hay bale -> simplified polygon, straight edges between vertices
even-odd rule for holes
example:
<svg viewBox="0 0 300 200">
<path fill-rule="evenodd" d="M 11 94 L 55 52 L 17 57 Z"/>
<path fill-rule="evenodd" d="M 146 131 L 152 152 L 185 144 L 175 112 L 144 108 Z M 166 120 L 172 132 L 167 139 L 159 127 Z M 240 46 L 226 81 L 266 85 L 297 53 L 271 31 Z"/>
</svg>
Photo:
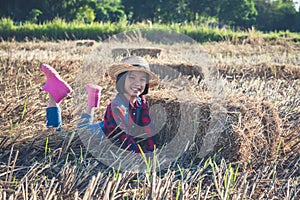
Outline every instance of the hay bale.
<svg viewBox="0 0 300 200">
<path fill-rule="evenodd" d="M 276 154 L 281 134 L 281 130 L 280 126 L 281 122 L 277 111 L 272 104 L 264 101 L 256 100 L 251 100 L 248 98 L 245 97 L 241 98 L 234 98 L 227 104 L 228 116 L 228 120 L 230 120 L 229 127 L 224 133 L 224 139 L 227 135 L 231 135 L 234 137 L 225 139 L 220 146 L 224 146 L 224 150 L 221 153 L 222 156 L 229 159 L 236 157 L 235 160 L 243 160 L 245 164 L 250 162 L 254 165 L 261 164 L 273 159 Z M 230 149 L 234 148 L 235 150 L 234 154 Z"/>
<path fill-rule="evenodd" d="M 300 78 L 300 67 L 295 65 L 289 64 L 283 64 L 267 62 L 260 62 L 262 63 L 249 64 L 241 63 L 243 64 L 233 66 L 230 64 L 218 63 L 217 66 L 219 72 L 225 76 L 235 78 L 248 78 L 259 77 L 265 79 L 273 78 L 289 80 L 295 80 Z"/>
<path fill-rule="evenodd" d="M 202 68 L 202 67 L 196 65 L 185 63 L 164 63 L 158 62 L 160 63 L 150 63 L 150 67 L 151 71 L 158 75 L 159 75 L 160 78 L 163 79 L 167 77 L 171 80 L 178 78 L 179 74 L 180 75 L 191 77 L 195 77 L 199 78 L 199 82 L 204 78 L 204 74 Z"/>
<path fill-rule="evenodd" d="M 214 105 L 208 102 L 181 102 L 177 99 L 164 98 L 152 96 L 148 96 L 149 105 L 161 104 L 167 112 L 167 122 L 160 131 L 157 136 L 158 144 L 161 145 L 171 142 L 178 133 L 181 138 L 186 138 L 193 139 L 194 146 L 192 155 L 194 159 L 210 156 L 217 154 L 217 158 L 224 158 L 229 161 L 234 163 L 238 163 L 245 167 L 248 164 L 253 167 L 259 164 L 267 161 L 275 156 L 279 140 L 281 134 L 279 117 L 277 112 L 271 104 L 261 101 L 256 101 L 245 98 L 232 98 L 225 107 L 228 113 L 221 111 L 219 114 L 215 115 Z M 182 128 L 180 123 L 185 123 Z"/>
<path fill-rule="evenodd" d="M 78 41 L 76 42 L 76 46 L 79 46 L 77 47 L 81 46 L 90 47 L 94 45 L 95 43 L 95 41 L 91 40 L 81 40 L 83 41 Z"/>
<path fill-rule="evenodd" d="M 112 54 L 113 58 L 122 57 L 124 57 L 132 55 L 144 57 L 145 56 L 149 56 L 153 58 L 158 58 L 162 51 L 162 49 L 161 48 L 147 47 L 145 48 L 116 48 L 112 49 Z"/>
</svg>

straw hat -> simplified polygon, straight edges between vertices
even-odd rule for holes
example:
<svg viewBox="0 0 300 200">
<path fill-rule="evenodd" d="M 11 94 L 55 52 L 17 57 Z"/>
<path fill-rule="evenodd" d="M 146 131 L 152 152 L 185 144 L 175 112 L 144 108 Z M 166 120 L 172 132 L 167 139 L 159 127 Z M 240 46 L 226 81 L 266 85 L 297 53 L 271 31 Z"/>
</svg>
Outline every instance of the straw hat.
<svg viewBox="0 0 300 200">
<path fill-rule="evenodd" d="M 137 56 L 130 56 L 122 59 L 120 63 L 114 64 L 108 69 L 108 73 L 110 77 L 114 80 L 116 80 L 118 75 L 123 72 L 130 71 L 141 71 L 147 73 L 149 76 L 149 84 L 152 85 L 157 85 L 158 83 L 158 78 L 154 73 L 150 71 L 150 68 L 148 63 L 144 58 Z"/>
</svg>

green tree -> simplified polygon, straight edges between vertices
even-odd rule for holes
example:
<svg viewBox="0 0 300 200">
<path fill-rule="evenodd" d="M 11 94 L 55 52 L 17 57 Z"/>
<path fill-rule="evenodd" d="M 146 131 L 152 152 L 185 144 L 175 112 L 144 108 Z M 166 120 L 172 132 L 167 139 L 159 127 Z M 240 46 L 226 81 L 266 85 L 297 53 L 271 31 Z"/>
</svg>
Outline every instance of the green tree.
<svg viewBox="0 0 300 200">
<path fill-rule="evenodd" d="M 155 0 L 151 1 L 147 0 L 138 0 L 140 1 L 132 0 L 122 0 L 122 4 L 124 7 L 124 11 L 128 17 L 128 20 L 133 23 L 136 22 L 143 21 L 148 19 L 152 21 L 155 21 L 156 16 L 159 11 L 159 0 Z"/>
<path fill-rule="evenodd" d="M 256 27 L 257 29 L 268 30 L 272 29 L 274 22 L 274 13 L 272 5 L 270 1 L 268 0 L 255 0 L 255 6 L 258 12 L 258 15 L 256 21 Z"/>
<path fill-rule="evenodd" d="M 192 15 L 192 17 L 195 21 L 195 16 L 198 15 L 214 17 L 218 15 L 217 14 L 219 10 L 219 0 L 190 0 L 189 7 L 189 9 Z"/>
<path fill-rule="evenodd" d="M 38 21 L 38 17 L 43 13 L 38 9 L 32 9 L 32 11 L 30 13 L 30 19 L 32 23 L 37 23 Z"/>
<path fill-rule="evenodd" d="M 126 20 L 127 18 L 127 17 L 124 11 L 124 6 L 122 5 L 120 0 L 108 1 L 110 0 L 100 0 L 102 1 L 98 1 L 95 9 L 96 17 L 95 21 L 104 21 L 117 22 L 121 20 Z"/>
<path fill-rule="evenodd" d="M 213 23 L 217 21 L 218 13 L 220 9 L 220 4 L 219 0 L 190 0 L 189 3 L 188 7 L 190 14 L 190 21 L 192 21 L 196 24 L 204 24 L 202 23 L 211 24 L 213 21 Z"/>
<path fill-rule="evenodd" d="M 274 10 L 276 15 L 274 24 L 276 24 L 275 30 L 276 29 L 283 30 L 287 30 L 287 29 L 291 30 L 295 29 L 293 27 L 296 22 L 296 11 L 292 1 L 286 0 L 278 0 L 273 2 Z"/>
<path fill-rule="evenodd" d="M 294 6 L 294 3 L 290 0 L 278 0 L 274 1 L 266 0 L 256 0 L 255 3 L 256 9 L 258 10 L 258 14 L 256 22 L 256 25 L 257 29 L 265 31 L 284 30 L 299 31 L 297 24 L 299 24 L 297 19 L 298 14 Z"/>
<path fill-rule="evenodd" d="M 15 21 L 24 21 L 31 18 L 32 20 L 32 11 L 33 9 L 37 9 L 39 8 L 34 6 L 36 2 L 37 1 L 31 0 L 13 0 L 15 1 L 7 0 L 2 0 L 0 5 L 0 16 L 3 17 L 8 17 L 14 20 Z"/>
<path fill-rule="evenodd" d="M 157 15 L 158 20 L 164 23 L 181 22 L 189 21 L 191 20 L 189 17 L 189 12 L 188 8 L 189 2 L 186 0 L 163 0 L 158 3 L 159 12 L 157 13 L 158 17 Z"/>
<path fill-rule="evenodd" d="M 83 22 L 88 23 L 90 23 L 94 21 L 95 17 L 95 15 L 94 10 L 87 5 L 83 5 L 85 6 L 80 7 L 76 15 L 76 19 Z"/>
<path fill-rule="evenodd" d="M 218 15 L 219 21 L 228 25 L 232 26 L 236 26 L 244 28 L 248 28 L 254 25 L 256 18 L 258 14 L 253 0 L 221 0 L 220 3 L 220 9 Z"/>
<path fill-rule="evenodd" d="M 16 21 L 36 20 L 39 22 L 53 19 L 57 17 L 63 18 L 67 21 L 70 21 L 76 19 L 77 13 L 83 10 L 88 7 L 93 8 L 89 5 L 93 4 L 94 0 L 45 0 L 41 1 L 31 0 L 13 0 L 15 1 L 7 0 L 2 0 L 0 11 L 0 17 L 9 17 Z"/>
<path fill-rule="evenodd" d="M 117 7 L 109 6 L 105 6 L 101 7 L 97 7 L 96 12 L 96 17 L 95 21 L 104 21 L 117 22 L 121 20 L 126 20 L 126 16 L 125 12 L 121 9 Z"/>
</svg>

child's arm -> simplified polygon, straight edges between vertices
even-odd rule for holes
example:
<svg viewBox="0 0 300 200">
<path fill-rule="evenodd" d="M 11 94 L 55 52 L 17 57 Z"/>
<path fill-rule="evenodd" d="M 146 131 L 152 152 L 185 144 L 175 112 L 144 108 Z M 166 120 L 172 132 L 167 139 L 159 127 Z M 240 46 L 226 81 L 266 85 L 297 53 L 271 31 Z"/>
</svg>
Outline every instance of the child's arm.
<svg viewBox="0 0 300 200">
<path fill-rule="evenodd" d="M 146 138 L 150 136 L 146 133 L 151 131 L 144 131 L 150 128 L 150 122 L 149 109 L 147 108 L 142 108 L 140 111 L 140 120 L 136 120 L 136 123 L 130 115 L 128 108 L 118 102 L 113 101 L 111 105 L 112 114 L 114 119 L 116 123 L 119 127 L 122 130 L 126 133 L 134 137 Z"/>
</svg>

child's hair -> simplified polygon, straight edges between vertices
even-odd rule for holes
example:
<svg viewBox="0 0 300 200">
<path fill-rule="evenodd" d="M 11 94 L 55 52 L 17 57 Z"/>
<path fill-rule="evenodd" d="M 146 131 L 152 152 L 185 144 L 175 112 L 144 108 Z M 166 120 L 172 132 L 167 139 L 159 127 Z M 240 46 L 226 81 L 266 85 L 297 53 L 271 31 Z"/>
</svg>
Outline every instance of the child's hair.
<svg viewBox="0 0 300 200">
<path fill-rule="evenodd" d="M 126 71 L 121 73 L 117 76 L 116 83 L 116 88 L 119 93 L 124 93 L 125 91 L 124 87 L 125 83 L 125 80 L 128 73 L 128 71 Z M 146 79 L 146 83 L 144 91 L 138 96 L 141 96 L 147 94 L 148 94 L 149 88 L 149 76 L 147 73 Z"/>
</svg>

